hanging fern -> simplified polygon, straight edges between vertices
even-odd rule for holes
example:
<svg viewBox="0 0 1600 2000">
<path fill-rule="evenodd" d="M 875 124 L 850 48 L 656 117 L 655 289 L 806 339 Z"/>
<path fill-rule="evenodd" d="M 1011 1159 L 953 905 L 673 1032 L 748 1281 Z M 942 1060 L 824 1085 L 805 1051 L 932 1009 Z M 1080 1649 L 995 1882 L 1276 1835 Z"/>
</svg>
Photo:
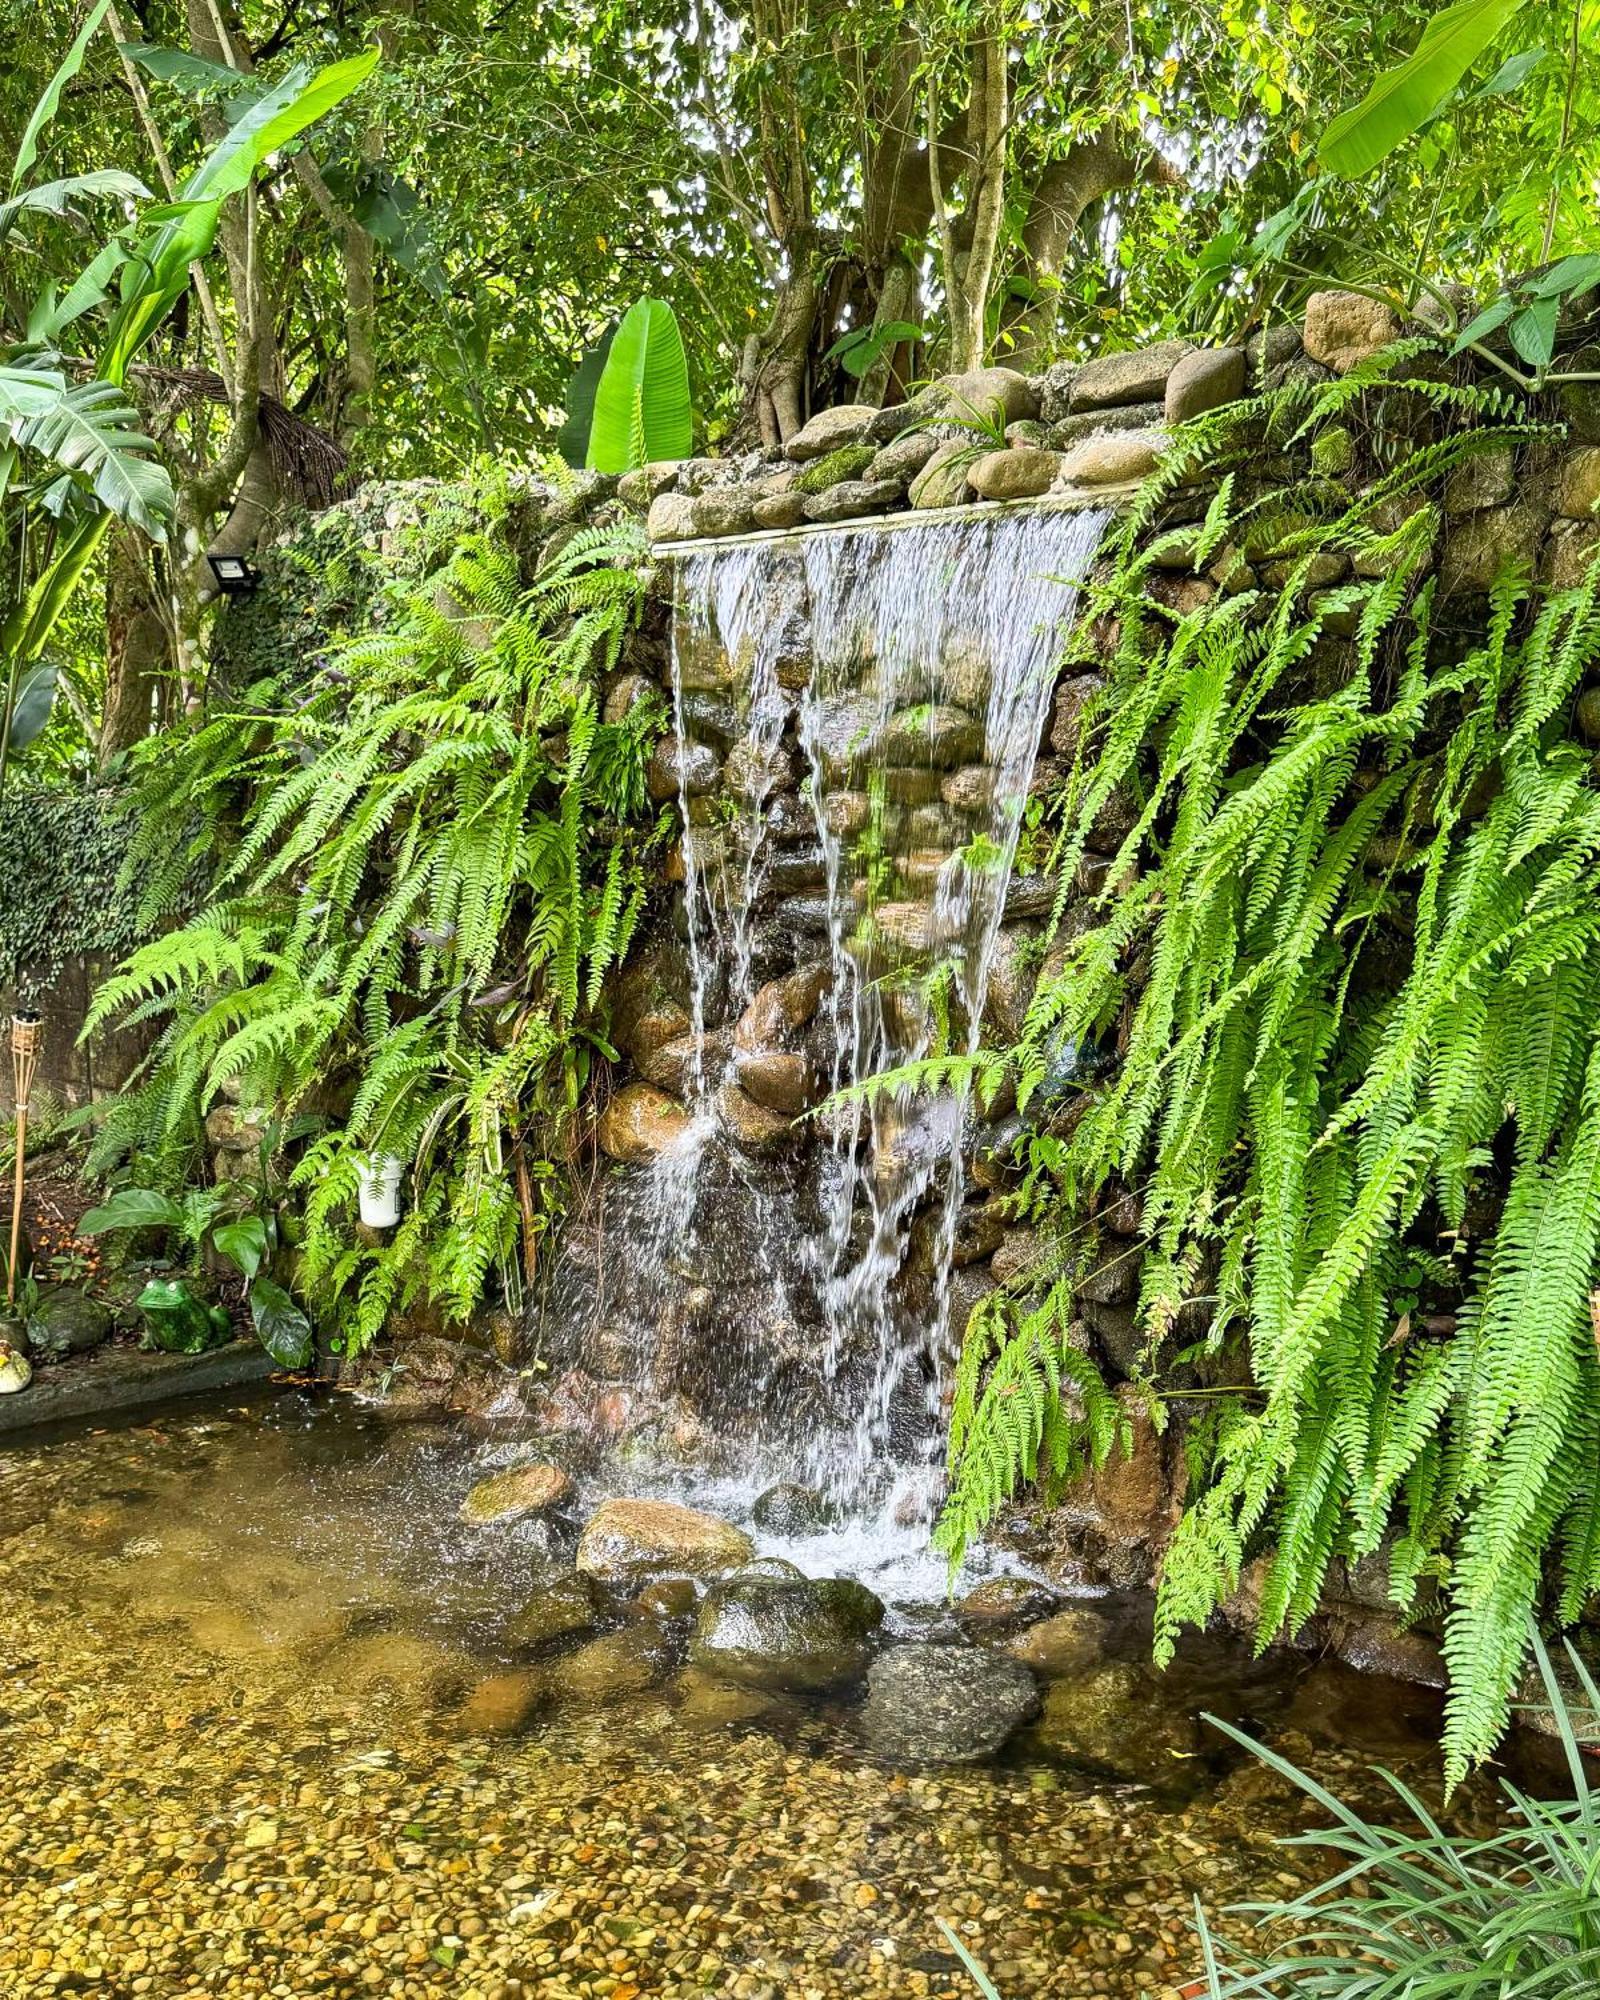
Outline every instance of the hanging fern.
<svg viewBox="0 0 1600 2000">
<path fill-rule="evenodd" d="M 364 1346 L 394 1307 L 421 1295 L 460 1318 L 478 1302 L 498 1265 L 514 1288 L 560 1201 L 559 1162 L 600 1041 L 593 1017 L 604 972 L 625 954 L 643 905 L 651 828 L 644 767 L 662 716 L 646 703 L 615 724 L 602 721 L 597 693 L 642 602 L 644 547 L 635 529 L 582 532 L 524 589 L 513 553 L 491 533 L 465 534 L 445 567 L 403 595 L 380 631 L 345 645 L 287 713 L 259 689 L 260 705 L 212 720 L 179 748 L 164 742 L 144 773 L 147 828 L 187 823 L 223 857 L 212 900 L 195 918 L 136 952 L 98 992 L 86 1033 L 112 1018 L 163 1023 L 147 1072 L 114 1106 L 99 1137 L 99 1165 L 136 1151 L 178 1175 L 191 1162 L 206 1109 L 229 1090 L 252 1102 L 320 1114 L 322 1128 L 292 1173 L 307 1202 L 302 1281 L 323 1305 L 339 1304 L 346 1345 Z M 412 1162 L 409 1213 L 387 1247 L 358 1243 L 350 1229 L 360 1159 L 392 1153 Z"/>
<path fill-rule="evenodd" d="M 1471 635 L 1445 625 L 1430 575 L 1438 479 L 1468 457 L 1541 438 L 1492 392 L 1432 380 L 1410 348 L 1337 382 L 1246 405 L 1197 426 L 1124 522 L 1081 631 L 1116 631 L 1108 681 L 1059 804 L 1056 866 L 1069 881 L 1107 800 L 1131 795 L 1137 811 L 1093 923 L 1062 938 L 1010 1064 L 1025 1109 L 1064 1045 L 1095 1041 L 1122 1054 L 1063 1138 L 1037 1141 L 1023 1203 L 1060 1232 L 1111 1182 L 1142 1197 L 1146 1394 L 1182 1398 L 1197 1366 L 1254 1388 L 1208 1410 L 1188 1507 L 1163 1560 L 1156 1624 L 1161 1657 L 1236 1589 L 1247 1559 L 1268 1557 L 1258 1641 L 1297 1631 L 1315 1609 L 1331 1562 L 1387 1548 L 1395 1603 L 1412 1609 L 1425 1582 L 1442 1598 L 1451 1689 L 1446 1751 L 1454 1779 L 1491 1749 L 1504 1726 L 1547 1575 L 1569 1621 L 1600 1587 L 1600 790 L 1566 725 L 1584 675 L 1600 664 L 1600 573 L 1558 595 L 1505 576 Z M 958 1392 L 943 1546 L 956 1554 L 1020 1482 L 1108 1449 L 1106 1410 L 1065 1367 L 1071 1271 L 1039 1306 L 1003 1301 L 973 1326 Z M 1331 425 L 1368 426 L 1376 396 L 1419 415 L 1416 449 L 1360 497 L 1316 471 L 1315 439 Z M 1150 587 L 1179 551 L 1230 586 L 1179 619 Z M 1162 505 L 1202 463 L 1222 478 L 1199 526 L 1159 532 Z M 1272 492 L 1241 478 L 1265 451 L 1298 455 Z M 1186 1305 L 1210 1321 L 1200 1345 L 1175 1333 Z M 1268 560 L 1287 572 L 1276 591 L 1252 581 Z"/>
</svg>

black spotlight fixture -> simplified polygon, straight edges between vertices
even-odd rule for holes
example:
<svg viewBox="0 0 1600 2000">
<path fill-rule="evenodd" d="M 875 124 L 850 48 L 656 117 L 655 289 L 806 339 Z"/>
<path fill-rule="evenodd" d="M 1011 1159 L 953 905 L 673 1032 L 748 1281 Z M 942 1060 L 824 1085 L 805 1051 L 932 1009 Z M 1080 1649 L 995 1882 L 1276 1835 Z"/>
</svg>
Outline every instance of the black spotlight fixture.
<svg viewBox="0 0 1600 2000">
<path fill-rule="evenodd" d="M 262 574 L 243 556 L 228 554 L 207 554 L 207 560 L 220 593 L 227 597 L 247 596 L 256 590 Z"/>
</svg>

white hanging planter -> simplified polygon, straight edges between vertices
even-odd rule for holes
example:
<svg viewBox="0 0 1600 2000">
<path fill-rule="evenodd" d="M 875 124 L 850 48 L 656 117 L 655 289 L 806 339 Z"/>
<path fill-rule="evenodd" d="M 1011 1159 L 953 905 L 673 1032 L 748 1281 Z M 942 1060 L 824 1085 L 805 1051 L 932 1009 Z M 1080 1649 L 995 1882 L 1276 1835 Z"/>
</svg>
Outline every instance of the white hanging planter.
<svg viewBox="0 0 1600 2000">
<path fill-rule="evenodd" d="M 389 1154 L 372 1155 L 358 1167 L 359 1220 L 368 1227 L 383 1229 L 392 1228 L 398 1223 L 400 1209 L 399 1192 L 405 1164 L 400 1157 Z"/>
</svg>

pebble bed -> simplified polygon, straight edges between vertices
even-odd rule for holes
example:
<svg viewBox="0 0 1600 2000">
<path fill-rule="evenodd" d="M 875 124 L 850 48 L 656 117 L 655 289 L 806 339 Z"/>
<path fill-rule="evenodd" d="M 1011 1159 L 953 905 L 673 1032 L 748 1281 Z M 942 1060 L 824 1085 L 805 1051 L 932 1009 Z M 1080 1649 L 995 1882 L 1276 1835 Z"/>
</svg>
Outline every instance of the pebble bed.
<svg viewBox="0 0 1600 2000">
<path fill-rule="evenodd" d="M 344 1405 L 312 1412 L 282 1401 L 17 1449 L 0 1461 L 0 1992 L 12 2000 L 67 1992 L 114 1996 L 459 1996 L 459 2000 L 608 2000 L 716 1994 L 743 2000 L 839 2000 L 875 1994 L 973 2000 L 975 1989 L 935 1922 L 951 1924 L 1008 2000 L 1176 2000 L 1198 1969 L 1191 1913 L 1296 1886 L 1303 1865 L 1273 1843 L 1302 1819 L 1298 1797 L 1253 1761 L 1219 1768 L 1175 1796 L 1107 1783 L 1011 1749 L 996 1766 L 894 1771 L 854 1747 L 839 1712 L 762 1701 L 675 1669 L 656 1686 L 621 1685 L 534 1712 L 496 1636 L 523 1595 L 516 1541 L 456 1526 L 453 1511 L 471 1475 L 472 1441 L 427 1450 Z M 1351 1793 L 1368 1747 L 1350 1742 L 1350 1714 L 1386 1715 L 1385 1756 L 1431 1790 L 1427 1719 L 1405 1720 L 1407 1704 L 1295 1669 L 1271 1701 L 1273 1739 Z"/>
</svg>

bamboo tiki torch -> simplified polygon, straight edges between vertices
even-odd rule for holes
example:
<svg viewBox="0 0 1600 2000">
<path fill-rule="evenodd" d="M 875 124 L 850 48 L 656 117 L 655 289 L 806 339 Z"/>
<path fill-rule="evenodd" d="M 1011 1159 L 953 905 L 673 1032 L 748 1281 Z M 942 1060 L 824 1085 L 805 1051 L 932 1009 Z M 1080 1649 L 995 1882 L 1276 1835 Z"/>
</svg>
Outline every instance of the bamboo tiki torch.
<svg viewBox="0 0 1600 2000">
<path fill-rule="evenodd" d="M 17 1013 L 11 1023 L 11 1048 L 14 1083 L 15 1122 L 15 1158 L 6 1289 L 7 1305 L 15 1304 L 25 1176 L 25 1154 L 30 1092 L 38 1064 L 42 1041 L 42 1024 L 37 1013 Z"/>
</svg>

